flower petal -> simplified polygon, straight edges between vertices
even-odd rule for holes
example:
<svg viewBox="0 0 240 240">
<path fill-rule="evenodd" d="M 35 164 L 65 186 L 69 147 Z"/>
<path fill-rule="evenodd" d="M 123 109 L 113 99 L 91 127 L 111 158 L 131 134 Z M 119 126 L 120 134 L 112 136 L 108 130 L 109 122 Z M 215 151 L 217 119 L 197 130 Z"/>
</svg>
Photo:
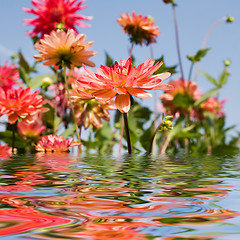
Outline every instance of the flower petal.
<svg viewBox="0 0 240 240">
<path fill-rule="evenodd" d="M 12 114 L 8 116 L 8 121 L 10 124 L 14 124 L 17 120 L 18 119 L 18 115 L 15 113 Z"/>
<path fill-rule="evenodd" d="M 115 102 L 117 109 L 123 113 L 127 113 L 130 109 L 130 97 L 128 93 L 126 94 L 121 94 L 116 96 Z"/>
<path fill-rule="evenodd" d="M 129 94 L 134 96 L 140 98 L 146 99 L 151 97 L 153 96 L 149 93 L 141 89 L 137 88 L 129 88 L 127 89 Z"/>
<path fill-rule="evenodd" d="M 104 101 L 108 100 L 112 98 L 116 95 L 116 92 L 115 92 L 111 90 L 101 90 L 97 91 L 91 94 L 98 100 L 103 101 Z"/>
</svg>

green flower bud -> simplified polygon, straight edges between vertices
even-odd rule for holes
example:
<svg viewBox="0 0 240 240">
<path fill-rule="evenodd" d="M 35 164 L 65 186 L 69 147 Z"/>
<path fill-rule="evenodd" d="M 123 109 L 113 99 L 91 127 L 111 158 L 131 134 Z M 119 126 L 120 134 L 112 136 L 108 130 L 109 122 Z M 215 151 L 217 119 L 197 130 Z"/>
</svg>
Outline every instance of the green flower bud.
<svg viewBox="0 0 240 240">
<path fill-rule="evenodd" d="M 225 68 L 226 67 L 227 67 L 231 64 L 231 60 L 227 59 L 224 61 Z"/>
<path fill-rule="evenodd" d="M 66 31 L 65 25 L 64 22 L 60 22 L 62 23 L 57 23 L 55 24 L 56 28 L 56 31 L 58 29 Z"/>
<path fill-rule="evenodd" d="M 165 118 L 165 120 L 172 120 L 173 118 L 173 116 L 171 115 L 167 115 Z"/>
<path fill-rule="evenodd" d="M 151 16 L 149 14 L 148 19 L 150 21 L 154 21 L 155 19 Z"/>
<path fill-rule="evenodd" d="M 47 89 L 52 83 L 52 79 L 49 77 L 45 77 L 42 79 L 42 83 L 41 87 L 46 90 L 47 90 Z"/>
<path fill-rule="evenodd" d="M 227 16 L 226 22 L 228 23 L 232 23 L 234 21 L 234 17 L 233 16 L 229 16 L 228 18 Z"/>
</svg>

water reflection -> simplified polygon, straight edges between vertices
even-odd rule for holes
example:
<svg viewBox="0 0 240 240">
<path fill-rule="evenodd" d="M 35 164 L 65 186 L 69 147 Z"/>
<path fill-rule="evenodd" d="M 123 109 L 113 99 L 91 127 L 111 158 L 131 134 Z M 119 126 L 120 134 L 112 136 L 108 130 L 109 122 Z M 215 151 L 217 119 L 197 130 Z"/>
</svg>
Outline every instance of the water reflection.
<svg viewBox="0 0 240 240">
<path fill-rule="evenodd" d="M 177 240 L 182 239 L 236 239 L 240 236 L 239 211 L 232 208 L 234 201 L 231 197 L 239 189 L 238 158 L 200 157 L 166 157 L 127 156 L 120 158 L 115 158 L 111 156 L 93 156 L 78 157 L 67 154 L 41 154 L 22 156 L 3 156 L 1 161 L 0 194 L 0 236 L 11 236 L 11 239 L 16 239 L 20 236 L 26 239 L 84 239 L 88 240 L 133 239 Z"/>
</svg>

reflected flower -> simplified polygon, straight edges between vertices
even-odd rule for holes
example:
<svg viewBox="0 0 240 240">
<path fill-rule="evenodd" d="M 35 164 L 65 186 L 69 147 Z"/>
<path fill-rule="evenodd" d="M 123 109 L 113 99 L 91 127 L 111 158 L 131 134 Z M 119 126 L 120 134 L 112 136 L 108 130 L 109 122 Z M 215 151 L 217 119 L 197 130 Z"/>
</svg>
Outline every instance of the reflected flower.
<svg viewBox="0 0 240 240">
<path fill-rule="evenodd" d="M 43 111 L 46 111 L 46 109 L 42 107 L 43 101 L 43 100 L 42 96 L 37 93 L 40 91 L 36 91 L 32 93 L 31 92 L 31 88 L 27 87 L 29 88 L 24 89 L 21 87 L 17 89 L 9 89 L 5 92 L 1 87 L 0 90 L 0 104 L 1 114 L 4 115 L 8 115 L 8 123 L 13 124 L 20 118 L 24 121 L 28 123 L 33 122 L 33 116 Z"/>
<path fill-rule="evenodd" d="M 117 109 L 124 113 L 129 112 L 131 103 L 130 100 L 130 95 L 140 98 L 149 98 L 153 95 L 143 90 L 165 90 L 170 88 L 171 86 L 165 84 L 161 84 L 162 81 L 170 76 L 170 73 L 164 73 L 155 75 L 151 75 L 162 65 L 162 63 L 158 63 L 154 65 L 154 60 L 150 59 L 150 58 L 143 63 L 136 67 L 132 65 L 130 57 L 128 60 L 120 60 L 119 62 L 115 62 L 114 66 L 109 67 L 102 65 L 98 68 L 96 74 L 91 71 L 86 69 L 87 73 L 75 82 L 75 88 L 79 88 L 77 91 L 78 93 L 90 98 L 94 98 L 100 101 L 108 101 L 116 96 L 115 103 Z M 79 89 L 85 89 L 82 93 Z"/>
<path fill-rule="evenodd" d="M 35 48 L 41 53 L 34 56 L 37 61 L 45 61 L 43 65 L 54 66 L 61 69 L 63 61 L 68 68 L 72 68 L 75 66 L 80 66 L 83 64 L 93 67 L 96 65 L 88 59 L 98 53 L 89 49 L 93 45 L 93 41 L 91 42 L 84 43 L 87 37 L 83 34 L 78 34 L 76 37 L 74 30 L 71 29 L 66 32 L 64 30 L 60 30 L 52 31 L 49 35 L 45 34 L 43 39 L 41 39 L 35 44 Z"/>
<path fill-rule="evenodd" d="M 18 78 L 19 80 L 19 71 L 15 65 L 13 64 L 7 66 L 7 63 L 6 63 L 2 66 L 0 66 L 0 87 L 4 89 L 5 90 L 11 89 L 13 86 L 19 84 L 17 81 Z"/>
<path fill-rule="evenodd" d="M 34 29 L 26 33 L 32 37 L 39 35 L 39 37 L 43 37 L 44 34 L 49 34 L 53 30 L 60 25 L 66 29 L 73 29 L 77 32 L 75 26 L 86 27 L 90 27 L 81 20 L 91 20 L 92 17 L 87 17 L 81 14 L 77 14 L 76 12 L 85 8 L 86 8 L 86 5 L 82 5 L 85 0 L 32 0 L 32 4 L 37 8 L 22 8 L 25 12 L 36 15 L 36 18 L 24 20 L 25 25 L 33 25 Z"/>
<path fill-rule="evenodd" d="M 36 151 L 45 152 L 65 152 L 69 151 L 69 147 L 78 146 L 82 144 L 82 143 L 75 142 L 74 143 L 72 138 L 68 140 L 60 136 L 54 135 L 45 135 L 47 136 L 42 136 L 41 140 L 36 144 L 35 149 Z"/>
<path fill-rule="evenodd" d="M 0 221 L 1 225 L 0 232 L 0 236 L 4 236 L 22 233 L 31 231 L 31 230 L 44 228 L 54 226 L 71 223 L 73 220 L 59 216 L 51 215 L 36 210 L 31 207 L 23 206 L 25 207 L 21 207 L 9 209 L 1 209 L 0 212 Z"/>
<path fill-rule="evenodd" d="M 149 17 L 145 16 L 140 15 L 142 14 L 135 14 L 134 10 L 132 13 L 132 18 L 128 13 L 124 14 L 121 14 L 121 16 L 117 21 L 123 28 L 123 32 L 127 33 L 130 37 L 131 42 L 133 43 L 142 45 L 144 42 L 147 46 L 148 44 L 156 42 L 156 37 L 161 34 L 160 33 L 157 26 L 154 25 L 155 23 L 153 19 Z"/>
</svg>

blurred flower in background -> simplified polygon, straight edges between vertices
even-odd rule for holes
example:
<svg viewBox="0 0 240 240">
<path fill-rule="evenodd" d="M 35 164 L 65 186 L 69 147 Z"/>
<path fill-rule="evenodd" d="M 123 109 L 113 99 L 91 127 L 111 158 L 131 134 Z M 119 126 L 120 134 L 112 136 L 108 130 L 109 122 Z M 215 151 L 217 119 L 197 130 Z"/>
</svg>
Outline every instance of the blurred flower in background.
<svg viewBox="0 0 240 240">
<path fill-rule="evenodd" d="M 20 83 L 16 81 L 19 79 L 19 71 L 16 65 L 13 64 L 7 65 L 7 62 L 5 62 L 3 66 L 0 66 L 0 87 L 4 89 L 5 90 L 9 89 L 18 84 Z"/>
<path fill-rule="evenodd" d="M 132 18 L 129 14 L 130 13 L 122 14 L 121 13 L 121 17 L 116 21 L 124 28 L 122 30 L 130 36 L 130 41 L 133 43 L 142 45 L 144 42 L 147 46 L 151 43 L 155 43 L 156 41 L 156 37 L 160 35 L 160 33 L 157 26 L 154 25 L 155 23 L 152 17 L 143 16 L 140 14 L 136 14 L 133 10 L 132 14 Z"/>
</svg>

